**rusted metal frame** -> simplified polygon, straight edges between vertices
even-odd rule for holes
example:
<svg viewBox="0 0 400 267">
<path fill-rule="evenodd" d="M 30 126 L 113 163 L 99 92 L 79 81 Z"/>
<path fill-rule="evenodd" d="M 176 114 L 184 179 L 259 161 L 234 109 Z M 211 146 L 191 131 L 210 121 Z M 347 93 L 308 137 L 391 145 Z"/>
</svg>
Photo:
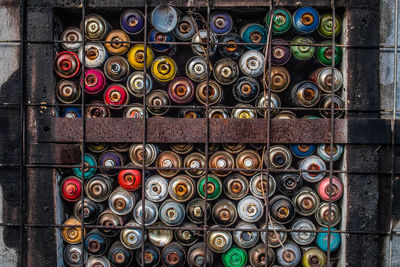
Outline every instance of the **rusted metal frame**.
<svg viewBox="0 0 400 267">
<path fill-rule="evenodd" d="M 27 250 L 26 243 L 26 236 L 25 229 L 24 225 L 26 224 L 25 217 L 26 203 L 26 189 L 25 191 L 26 183 L 26 172 L 25 168 L 26 160 L 26 142 L 25 138 L 26 124 L 26 113 L 24 102 L 25 104 L 25 90 L 26 84 L 25 80 L 26 62 L 26 55 L 25 51 L 26 41 L 26 13 L 25 0 L 21 0 L 20 5 L 20 36 L 21 40 L 20 49 L 20 70 L 21 68 L 20 77 L 20 115 L 21 139 L 21 143 L 20 168 L 19 166 L 20 174 L 20 227 L 20 262 L 23 267 L 26 263 Z"/>
<path fill-rule="evenodd" d="M 347 206 L 343 207 L 349 215 L 345 223 L 348 228 L 359 228 L 364 230 L 377 229 L 381 227 L 386 223 L 382 217 L 387 214 L 388 206 L 385 200 L 390 196 L 384 187 L 388 177 L 378 177 L 379 173 L 369 174 L 355 174 L 351 172 L 356 169 L 368 172 L 378 172 L 382 166 L 375 146 L 364 143 L 366 145 L 348 145 L 344 152 L 346 159 L 346 166 L 349 171 L 347 178 Z M 347 92 L 347 106 L 352 109 L 379 109 L 379 69 L 371 66 L 379 65 L 379 50 L 345 50 L 343 54 L 347 67 L 347 88 L 351 89 Z M 350 7 L 346 9 L 347 25 L 343 32 L 346 42 L 352 45 L 379 44 L 379 0 L 368 0 L 369 8 L 361 9 Z M 345 238 L 346 242 L 346 250 L 345 261 L 350 266 L 380 266 L 380 250 L 382 246 L 382 238 L 376 238 L 372 236 L 350 236 Z M 379 118 L 379 113 L 367 114 L 360 112 L 347 114 L 347 118 Z M 358 132 L 356 128 L 349 128 L 348 132 L 351 136 Z M 390 129 L 388 135 L 386 131 L 382 134 L 390 138 Z M 369 131 L 376 131 L 372 127 Z M 358 246 L 361 242 L 364 246 Z M 364 194 L 358 192 L 369 192 Z"/>
<path fill-rule="evenodd" d="M 209 75 L 207 75 L 206 80 L 206 91 L 205 114 L 205 124 L 206 122 L 205 129 L 205 144 L 204 142 L 205 147 L 204 151 L 205 161 L 205 181 L 203 190 L 205 195 L 204 204 L 203 230 L 204 236 L 204 252 L 205 258 L 204 267 L 207 267 L 207 263 L 209 259 L 207 259 L 208 242 L 207 241 L 209 232 L 208 231 L 209 228 L 207 220 L 208 210 L 207 211 L 208 197 L 208 185 L 209 163 L 209 133 L 210 129 L 209 124 Z M 206 49 L 204 49 L 204 53 L 206 58 L 207 63 L 206 69 L 207 73 L 210 73 L 211 63 L 209 56 L 210 46 L 210 0 L 207 0 L 206 4 L 206 9 L 207 15 L 206 22 L 207 38 Z M 200 39 L 201 39 L 200 33 L 197 33 Z M 195 26 L 197 32 L 197 26 Z M 196 25 L 195 21 L 193 24 Z"/>
<path fill-rule="evenodd" d="M 144 20 L 144 41 L 143 39 L 144 46 L 144 57 L 143 78 L 144 80 L 143 97 L 142 101 L 143 105 L 143 110 L 144 116 L 142 134 L 143 132 L 142 141 L 143 156 L 142 163 L 142 179 L 141 194 L 142 206 L 141 229 L 142 233 L 141 260 L 141 266 L 143 267 L 145 266 L 144 259 L 145 259 L 144 255 L 145 251 L 144 249 L 145 243 L 145 239 L 144 237 L 146 228 L 145 223 L 145 187 L 146 165 L 146 145 L 147 139 L 146 141 L 147 115 L 146 102 L 147 80 L 147 47 L 148 17 L 148 2 L 149 1 L 145 0 L 145 4 L 144 9 L 145 9 Z"/>
<path fill-rule="evenodd" d="M 195 119 L 163 118 L 152 117 L 147 120 L 147 141 L 155 143 L 183 143 L 187 142 L 198 143 L 204 142 L 204 136 L 205 118 Z M 349 144 L 391 144 L 390 120 L 372 118 L 335 119 L 336 134 L 334 139 L 336 143 Z M 272 143 L 329 143 L 329 119 L 312 120 L 306 119 L 293 119 L 289 120 L 271 119 Z M 86 137 L 88 142 L 134 142 L 139 143 L 142 139 L 141 133 L 142 129 L 142 119 L 106 118 L 86 118 Z M 210 143 L 263 143 L 265 139 L 264 125 L 261 119 L 238 120 L 234 119 L 210 119 Z M 38 143 L 78 143 L 81 133 L 80 118 L 71 119 L 65 118 L 47 118 L 38 120 Z M 398 145 L 400 138 L 399 129 L 396 129 L 396 141 Z M 226 133 L 223 139 L 219 132 Z M 396 122 L 396 128 L 400 128 L 400 124 Z M 190 132 L 185 129 L 190 129 Z"/>
<path fill-rule="evenodd" d="M 208 118 L 192 119 L 160 118 L 148 118 L 147 123 L 147 141 L 151 143 L 201 143 L 205 141 L 206 135 L 204 131 Z M 328 128 L 329 120 L 290 119 L 292 120 L 271 119 L 271 143 L 329 143 L 329 138 Z M 231 119 L 209 119 L 209 143 L 265 143 L 265 125 L 262 119 L 249 119 L 245 120 Z M 98 118 L 94 119 L 86 118 L 86 142 L 142 142 L 142 119 L 106 118 Z M 78 142 L 81 137 L 80 118 L 71 119 L 53 118 L 48 118 L 38 122 L 38 136 L 39 142 L 71 143 Z M 337 143 L 356 142 L 347 138 L 348 120 L 340 119 L 336 120 L 338 132 L 335 138 Z M 353 120 L 361 129 L 366 128 L 369 124 L 362 121 Z M 377 142 L 367 135 L 366 142 Z M 220 136 L 222 131 L 225 136 Z"/>
<path fill-rule="evenodd" d="M 201 143 L 204 139 L 204 133 L 202 129 L 205 123 L 205 119 L 149 118 L 147 127 L 149 131 L 147 135 L 149 142 L 161 143 L 188 142 Z M 286 120 L 272 119 L 272 143 L 329 143 L 328 120 L 318 120 L 298 119 Z M 367 144 L 389 144 L 390 134 L 389 121 L 377 119 L 335 119 L 337 133 L 334 141 L 338 143 Z M 233 119 L 210 119 L 211 131 L 210 142 L 217 143 L 243 142 L 254 143 L 262 143 L 264 139 L 262 119 L 237 120 Z M 139 133 L 143 125 L 141 119 L 131 120 L 129 125 L 124 118 L 106 118 L 102 119 L 87 119 L 87 141 L 93 142 L 140 142 L 142 136 L 132 134 L 132 130 Z M 44 121 L 39 121 L 39 142 L 53 142 L 57 143 L 64 142 L 69 143 L 78 142 L 80 131 L 80 119 L 70 119 L 50 118 Z M 226 135 L 223 139 L 217 133 L 226 131 Z M 240 133 L 240 140 L 237 134 L 234 130 Z M 347 130 L 354 133 L 347 134 Z M 191 129 L 190 133 L 185 129 Z"/>
<path fill-rule="evenodd" d="M 82 189 L 85 187 L 85 169 L 86 171 L 84 157 L 85 153 L 86 119 L 84 116 L 81 121 L 82 125 L 81 142 L 81 159 L 82 181 Z M 84 240 L 85 238 L 83 233 L 85 232 L 84 207 L 85 190 L 82 190 L 81 191 L 81 219 L 82 217 L 81 225 L 82 237 L 80 242 L 82 254 L 85 250 L 84 245 Z M 85 51 L 86 35 L 85 16 L 86 18 L 86 5 L 85 0 L 81 0 L 81 21 L 83 22 L 82 33 L 83 37 L 82 42 L 83 51 Z M 81 92 L 81 113 L 84 114 L 85 106 L 85 84 L 84 79 L 80 79 L 80 85 L 82 89 Z M 83 78 L 85 75 L 85 66 L 86 56 L 82 56 L 82 72 Z M 81 263 L 81 267 L 84 267 L 84 262 L 82 259 Z"/>
<path fill-rule="evenodd" d="M 335 85 L 332 81 L 331 88 L 331 103 L 330 110 L 331 114 L 330 119 L 331 120 L 330 129 L 331 136 L 330 141 L 329 169 L 329 188 L 332 188 L 333 174 L 333 154 L 332 152 L 334 147 L 335 125 L 334 102 L 333 103 L 334 95 L 334 89 Z M 335 0 L 331 0 L 332 18 L 332 33 L 331 40 L 332 44 L 331 45 L 332 53 L 331 72 L 331 76 L 334 77 L 335 59 L 335 39 L 336 35 L 335 34 L 336 22 L 335 18 L 336 14 L 335 5 Z M 327 266 L 331 266 L 331 247 L 330 243 L 331 239 L 331 227 L 332 221 L 331 223 L 332 209 L 332 193 L 330 189 L 329 194 L 328 211 L 328 222 L 327 245 Z"/>
<path fill-rule="evenodd" d="M 393 193 L 394 188 L 394 184 L 396 165 L 396 128 L 397 106 L 397 65 L 398 61 L 397 57 L 398 55 L 397 51 L 398 43 L 399 17 L 398 19 L 399 13 L 399 0 L 395 0 L 395 27 L 394 48 L 393 77 L 393 110 L 391 123 L 392 139 L 392 155 L 391 153 L 392 161 L 392 172 L 390 182 L 390 204 L 389 206 L 390 210 L 389 215 L 390 213 L 389 224 L 390 235 L 389 242 L 389 267 L 391 267 L 393 263 L 392 261 L 393 259 L 393 213 L 394 191 Z"/>
</svg>

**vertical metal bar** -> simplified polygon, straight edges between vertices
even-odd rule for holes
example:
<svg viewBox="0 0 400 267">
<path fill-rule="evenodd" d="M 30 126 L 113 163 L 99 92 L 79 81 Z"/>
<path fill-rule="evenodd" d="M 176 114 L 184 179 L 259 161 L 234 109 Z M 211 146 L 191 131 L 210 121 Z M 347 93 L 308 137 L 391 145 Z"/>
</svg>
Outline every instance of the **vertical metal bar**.
<svg viewBox="0 0 400 267">
<path fill-rule="evenodd" d="M 264 194 L 265 210 L 265 219 L 266 227 L 265 232 L 266 236 L 265 241 L 265 267 L 268 267 L 268 247 L 269 239 L 268 241 L 269 227 L 269 189 L 269 176 L 270 166 L 269 162 L 271 137 L 271 130 L 270 132 L 271 124 L 271 101 L 270 103 L 271 95 L 271 87 L 272 65 L 271 60 L 272 52 L 272 23 L 274 15 L 274 0 L 270 0 L 270 26 L 268 31 L 267 42 L 267 51 L 263 54 L 267 57 L 264 60 L 264 64 L 268 61 L 268 85 L 267 83 L 268 91 L 268 95 L 267 108 L 264 112 L 264 119 L 267 118 L 267 130 L 266 135 L 267 141 L 266 148 L 262 156 L 265 160 L 266 168 L 266 177 L 267 181 L 266 184 L 267 189 Z M 265 87 L 266 83 L 265 78 L 265 70 L 266 66 L 264 65 L 264 74 L 263 79 L 264 97 L 265 99 Z M 261 172 L 261 184 L 263 184 L 262 170 Z M 260 167 L 263 168 L 263 166 Z"/>
<path fill-rule="evenodd" d="M 26 30 L 25 9 L 25 0 L 21 0 L 20 9 L 20 37 L 21 41 L 20 46 L 20 98 L 20 115 L 21 139 L 20 172 L 20 223 L 21 221 L 20 230 L 20 251 L 21 267 L 26 265 L 26 253 L 25 230 L 25 208 L 26 210 L 25 199 L 26 192 L 25 189 L 26 184 L 25 177 L 25 156 L 26 152 L 25 135 L 25 83 L 25 60 L 26 56 L 25 49 Z"/>
<path fill-rule="evenodd" d="M 331 90 L 331 104 L 330 109 L 331 113 L 330 120 L 331 121 L 330 128 L 331 129 L 330 136 L 330 147 L 329 170 L 329 188 L 332 188 L 333 174 L 333 154 L 334 140 L 335 130 L 334 125 L 335 127 L 334 101 L 333 103 L 334 97 L 334 85 L 335 87 L 334 79 L 335 57 L 335 30 L 336 26 L 335 19 L 336 14 L 335 5 L 335 0 L 331 0 L 332 16 L 332 31 L 331 42 L 332 42 L 331 46 L 332 52 L 331 73 L 332 77 Z M 329 191 L 328 214 L 328 218 L 327 247 L 327 266 L 331 266 L 331 249 L 330 245 L 331 237 L 331 227 L 332 205 L 332 193 L 330 189 Z"/>
<path fill-rule="evenodd" d="M 81 13 L 83 25 L 82 32 L 83 37 L 82 38 L 82 47 L 83 51 L 82 56 L 82 75 L 83 79 L 81 81 L 81 99 L 82 129 L 81 152 L 81 157 L 82 179 L 81 202 L 81 224 L 82 222 L 81 229 L 82 233 L 81 246 L 82 256 L 84 252 L 84 233 L 85 229 L 84 214 L 84 202 L 85 192 L 84 188 L 85 184 L 85 169 L 84 165 L 85 143 L 85 130 L 86 124 L 84 112 L 85 106 L 85 58 L 86 60 L 85 45 L 86 34 L 85 19 L 86 13 L 85 4 L 85 0 L 81 0 L 81 4 L 82 8 Z M 84 262 L 82 259 L 81 266 L 84 267 Z"/>
<path fill-rule="evenodd" d="M 142 171 L 142 185 L 141 189 L 142 209 L 142 223 L 141 227 L 142 235 L 141 260 L 141 266 L 144 266 L 144 251 L 145 237 L 144 239 L 145 231 L 145 186 L 144 186 L 146 171 L 146 137 L 147 117 L 146 102 L 147 80 L 147 42 L 148 20 L 148 1 L 146 0 L 145 3 L 144 26 L 144 60 L 143 77 L 144 81 L 143 94 L 143 112 L 144 116 L 143 121 L 143 140 L 142 144 L 143 148 Z"/>
<path fill-rule="evenodd" d="M 205 115 L 206 121 L 205 146 L 204 150 L 205 156 L 205 181 L 204 186 L 205 184 L 204 190 L 205 198 L 204 205 L 205 203 L 204 210 L 204 220 L 203 231 L 205 242 L 205 249 L 204 253 L 205 257 L 204 267 L 207 267 L 207 263 L 209 259 L 207 259 L 207 239 L 208 233 L 207 216 L 208 190 L 209 154 L 209 75 L 207 75 L 206 83 L 206 92 Z M 206 27 L 207 33 L 207 40 L 206 49 L 204 50 L 206 58 L 207 64 L 207 74 L 209 74 L 210 70 L 210 64 L 211 64 L 209 56 L 210 46 L 210 0 L 207 0 L 207 23 Z M 200 34 L 199 36 L 201 41 Z"/>
<path fill-rule="evenodd" d="M 393 266 L 392 265 L 393 251 L 393 221 L 392 215 L 394 196 L 393 194 L 395 173 L 396 169 L 396 127 L 397 105 L 397 64 L 398 50 L 397 52 L 398 44 L 398 39 L 399 17 L 398 19 L 399 13 L 398 11 L 399 7 L 399 0 L 396 0 L 395 5 L 395 25 L 394 48 L 394 55 L 393 78 L 393 110 L 391 124 L 392 140 L 391 138 L 392 146 L 392 168 L 390 184 L 390 225 L 389 254 L 389 267 Z"/>
</svg>

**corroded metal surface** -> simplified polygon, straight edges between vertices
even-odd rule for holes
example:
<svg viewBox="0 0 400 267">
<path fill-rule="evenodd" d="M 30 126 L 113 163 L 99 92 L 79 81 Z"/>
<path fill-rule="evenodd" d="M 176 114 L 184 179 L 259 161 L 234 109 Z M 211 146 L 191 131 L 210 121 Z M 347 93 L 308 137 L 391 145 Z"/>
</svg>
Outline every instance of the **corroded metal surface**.
<svg viewBox="0 0 400 267">
<path fill-rule="evenodd" d="M 198 119 L 164 118 L 147 118 L 147 139 L 149 143 L 200 143 L 205 142 L 206 120 L 202 118 Z M 328 143 L 330 136 L 329 119 L 293 119 L 289 120 L 281 119 L 271 119 L 271 143 Z M 209 119 L 209 142 L 214 143 L 266 143 L 267 124 L 266 120 L 262 119 Z M 335 143 L 352 144 L 391 144 L 390 120 L 376 119 L 335 119 Z M 143 137 L 143 124 L 142 119 L 104 118 L 91 119 L 86 120 L 86 142 L 136 142 L 140 143 Z M 38 142 L 69 143 L 79 143 L 82 137 L 81 126 L 81 119 L 47 118 L 38 121 Z M 395 139 L 400 141 L 400 133 Z"/>
<path fill-rule="evenodd" d="M 205 142 L 206 119 L 150 118 L 149 118 L 147 125 L 147 139 L 149 143 L 200 143 Z M 329 120 L 325 119 L 316 120 L 304 119 L 285 120 L 273 119 L 271 125 L 271 142 L 276 143 L 324 143 L 329 142 Z M 250 119 L 246 120 L 230 119 L 210 119 L 209 131 L 211 143 L 266 143 L 267 122 L 263 119 Z M 100 119 L 86 119 L 86 142 L 142 142 L 143 124 L 141 119 L 107 118 Z M 81 142 L 81 119 L 50 118 L 39 122 L 38 142 L 72 143 Z M 347 143 L 347 128 L 348 121 L 344 119 L 338 119 L 336 122 L 335 143 Z"/>
</svg>

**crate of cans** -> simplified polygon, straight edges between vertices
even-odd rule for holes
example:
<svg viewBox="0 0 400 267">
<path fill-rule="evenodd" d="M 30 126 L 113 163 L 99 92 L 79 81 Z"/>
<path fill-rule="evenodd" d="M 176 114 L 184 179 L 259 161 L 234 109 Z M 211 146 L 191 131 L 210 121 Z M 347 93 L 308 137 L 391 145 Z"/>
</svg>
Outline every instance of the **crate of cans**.
<svg viewBox="0 0 400 267">
<path fill-rule="evenodd" d="M 59 190 L 65 206 L 66 218 L 59 232 L 65 244 L 63 258 L 68 266 L 152 266 L 299 266 L 326 266 L 328 252 L 338 255 L 341 245 L 342 201 L 345 191 L 345 176 L 340 173 L 330 176 L 329 165 L 331 159 L 335 170 L 342 168 L 344 148 L 341 144 L 273 144 L 269 146 L 257 144 L 203 144 L 119 143 L 87 143 L 83 148 L 83 162 L 71 169 L 62 169 Z M 207 10 L 178 9 L 172 6 L 159 6 L 148 9 L 128 9 L 113 15 L 89 12 L 82 22 L 64 22 L 59 49 L 53 62 L 56 78 L 55 92 L 59 105 L 59 116 L 66 118 L 99 118 L 118 117 L 134 119 L 153 117 L 232 119 L 267 118 L 282 119 L 306 118 L 318 119 L 344 116 L 343 74 L 340 70 L 343 51 L 339 45 L 342 23 L 339 16 L 333 18 L 329 11 L 306 6 L 297 8 L 276 7 L 271 13 L 263 9 L 252 12 L 236 10 Z M 332 45 L 332 34 L 337 42 Z"/>
</svg>

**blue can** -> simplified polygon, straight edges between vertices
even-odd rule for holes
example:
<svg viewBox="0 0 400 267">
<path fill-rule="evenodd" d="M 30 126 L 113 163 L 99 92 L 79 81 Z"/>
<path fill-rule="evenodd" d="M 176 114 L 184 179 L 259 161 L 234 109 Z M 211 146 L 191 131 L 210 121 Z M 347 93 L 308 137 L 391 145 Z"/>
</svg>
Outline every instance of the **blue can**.
<svg viewBox="0 0 400 267">
<path fill-rule="evenodd" d="M 144 17 L 141 11 L 140 11 L 136 9 L 130 9 L 128 10 L 127 10 L 121 15 L 120 20 L 120 25 L 123 30 L 129 34 L 137 34 L 141 32 L 143 30 L 144 26 Z"/>
<path fill-rule="evenodd" d="M 291 152 L 292 150 L 293 155 L 299 158 L 304 158 L 310 156 L 315 152 L 316 146 L 317 145 L 307 144 L 291 144 L 290 146 Z"/>
<path fill-rule="evenodd" d="M 307 6 L 297 9 L 293 16 L 293 26 L 296 31 L 307 34 L 314 32 L 318 28 L 320 19 L 318 13 L 314 8 Z"/>
<path fill-rule="evenodd" d="M 244 26 L 243 26 L 240 31 L 240 36 L 244 43 L 254 43 L 254 45 L 246 45 L 247 48 L 253 50 L 260 50 L 265 46 L 259 44 L 266 43 L 267 39 L 267 34 L 268 34 L 264 26 L 263 26 L 259 24 L 248 24 Z"/>
<path fill-rule="evenodd" d="M 153 10 L 151 14 L 151 24 L 152 24 L 154 28 L 161 32 L 166 33 L 173 31 L 174 29 L 177 25 L 180 18 L 180 13 L 178 10 L 171 6 L 167 5 L 160 5 L 153 9 Z"/>
<path fill-rule="evenodd" d="M 330 154 L 331 154 L 330 149 L 330 145 L 328 144 L 319 144 L 316 151 L 317 155 L 321 157 L 324 161 L 329 162 L 331 157 Z M 333 161 L 336 161 L 340 159 L 342 155 L 344 150 L 343 146 L 338 144 L 334 144 L 333 149 Z"/>
<path fill-rule="evenodd" d="M 169 50 L 174 46 L 168 43 L 171 42 L 175 41 L 175 39 L 172 33 L 173 32 L 167 33 L 163 33 L 154 28 L 149 32 L 148 38 L 148 42 L 159 42 L 157 43 L 151 43 L 149 44 L 150 46 L 153 50 L 161 53 L 169 51 Z"/>
<path fill-rule="evenodd" d="M 64 108 L 61 113 L 61 117 L 68 118 L 78 118 L 82 117 L 82 114 L 80 108 L 76 107 L 66 107 L 68 108 Z"/>
<path fill-rule="evenodd" d="M 84 240 L 84 247 L 87 252 L 91 255 L 99 256 L 104 254 L 107 250 L 109 245 L 109 243 L 108 239 L 99 232 L 95 230 L 87 234 Z"/>
<path fill-rule="evenodd" d="M 233 20 L 230 14 L 226 12 L 215 12 L 210 15 L 210 27 L 213 32 L 218 35 L 224 35 L 228 33 L 232 30 L 233 26 Z"/>
<path fill-rule="evenodd" d="M 328 233 L 318 233 L 316 238 L 316 242 L 318 247 L 325 252 L 327 252 L 328 248 Z M 330 251 L 333 252 L 337 250 L 340 246 L 341 241 L 341 237 L 339 233 L 330 233 Z M 326 231 L 329 229 L 325 227 L 323 228 L 320 229 Z M 331 231 L 337 231 L 337 229 L 335 228 L 331 228 Z"/>
<path fill-rule="evenodd" d="M 97 164 L 96 160 L 94 156 L 88 153 L 85 153 L 84 156 L 84 178 L 87 179 L 93 177 L 97 170 Z M 82 178 L 83 176 L 83 172 L 81 167 L 76 167 L 72 169 L 72 170 L 75 176 Z"/>
</svg>

